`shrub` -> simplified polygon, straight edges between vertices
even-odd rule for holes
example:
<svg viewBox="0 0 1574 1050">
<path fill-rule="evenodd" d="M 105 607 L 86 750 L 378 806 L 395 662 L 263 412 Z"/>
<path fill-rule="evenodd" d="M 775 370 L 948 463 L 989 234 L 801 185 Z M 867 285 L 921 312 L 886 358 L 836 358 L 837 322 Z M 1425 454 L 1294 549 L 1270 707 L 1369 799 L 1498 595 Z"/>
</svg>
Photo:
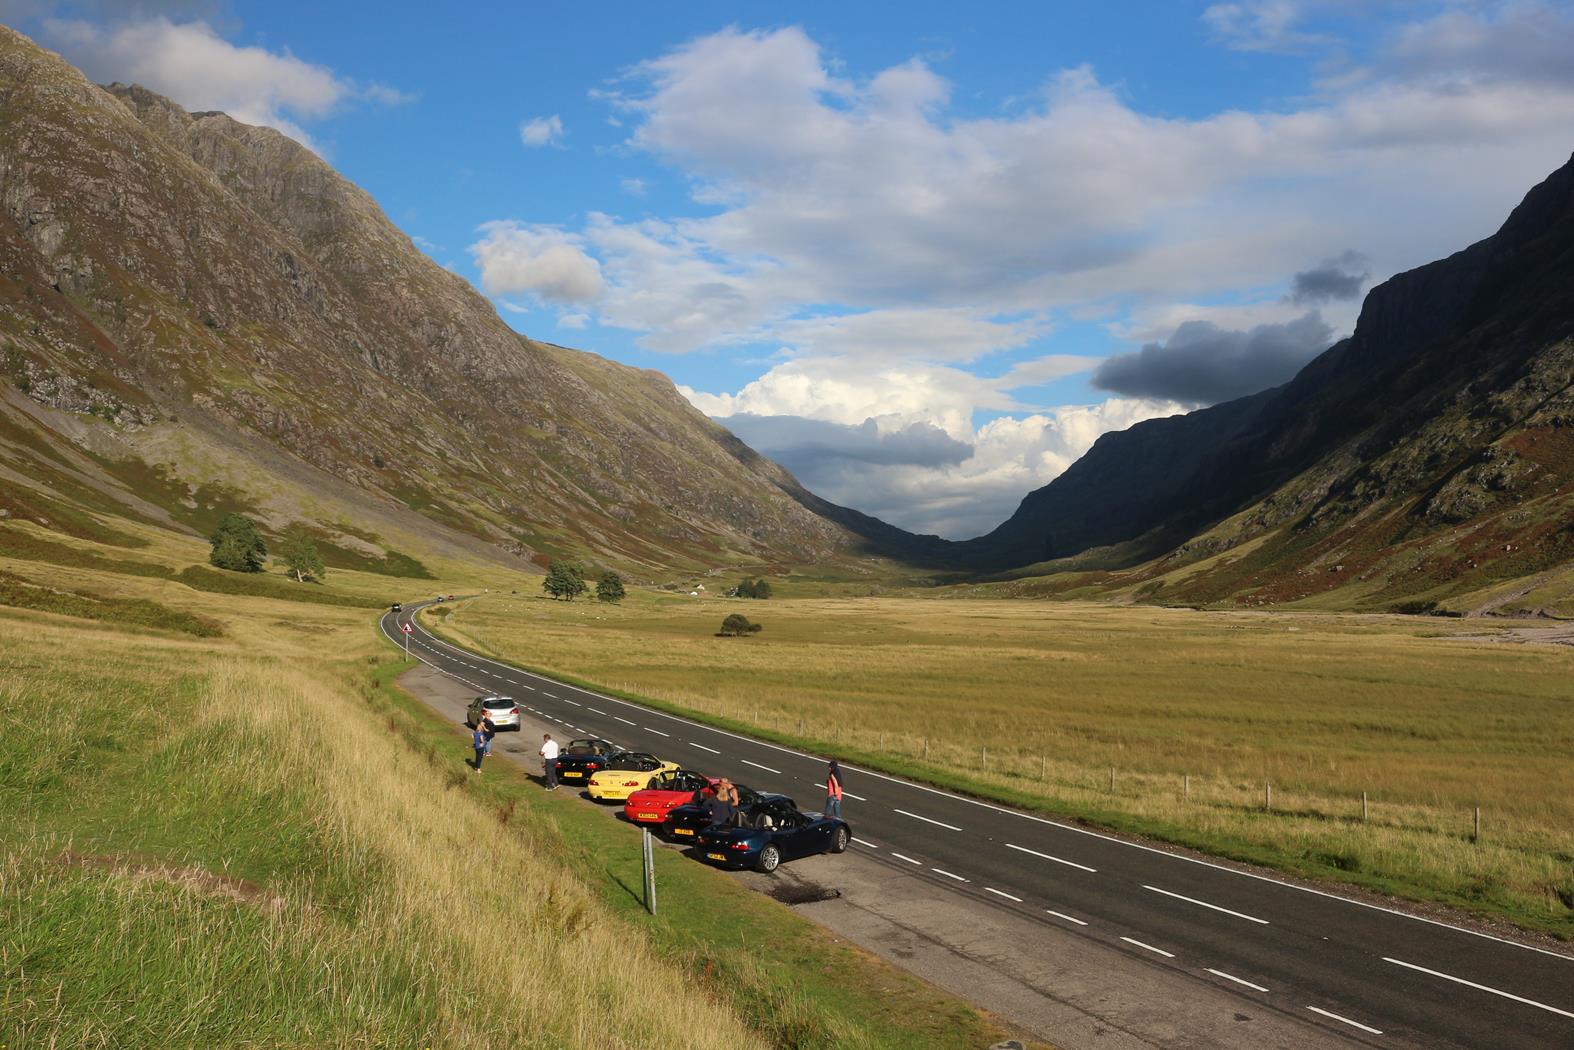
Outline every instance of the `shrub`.
<svg viewBox="0 0 1574 1050">
<path fill-rule="evenodd" d="M 724 637 L 738 637 L 760 632 L 762 625 L 750 621 L 741 614 L 736 613 L 726 616 L 717 635 Z"/>
<path fill-rule="evenodd" d="M 296 523 L 286 530 L 281 543 L 280 556 L 298 582 L 305 582 L 309 579 L 319 579 L 326 576 L 326 567 L 315 543 L 303 525 Z"/>
<path fill-rule="evenodd" d="M 240 572 L 262 572 L 267 554 L 266 545 L 254 522 L 241 514 L 230 513 L 222 519 L 210 538 L 211 550 L 210 563 L 218 568 Z"/>
<path fill-rule="evenodd" d="M 615 572 L 608 571 L 601 576 L 597 583 L 596 596 L 601 602 L 615 603 L 621 601 L 625 596 L 625 585 L 620 575 Z"/>
</svg>

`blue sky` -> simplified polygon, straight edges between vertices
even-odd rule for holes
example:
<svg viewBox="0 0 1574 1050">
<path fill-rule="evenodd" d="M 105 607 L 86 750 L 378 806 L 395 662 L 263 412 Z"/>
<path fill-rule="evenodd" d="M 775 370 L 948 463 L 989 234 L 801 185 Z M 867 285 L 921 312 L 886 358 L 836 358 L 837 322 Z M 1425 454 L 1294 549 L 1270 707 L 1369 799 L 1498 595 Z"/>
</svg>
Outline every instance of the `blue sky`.
<svg viewBox="0 0 1574 1050">
<path fill-rule="evenodd" d="M 367 191 L 426 252 L 474 282 L 521 333 L 667 372 L 696 405 L 784 463 L 821 494 L 911 528 L 961 537 L 989 529 L 1108 430 L 1273 386 L 1350 329 L 1371 284 L 1488 235 L 1527 188 L 1568 158 L 1574 140 L 1574 15 L 1567 4 L 1486 0 L 1240 0 L 1228 3 L 860 3 L 732 3 L 452 6 L 386 2 L 374 18 L 348 5 L 276 3 L 0 3 L 0 15 L 101 79 L 137 80 L 194 109 L 219 108 L 301 138 Z"/>
</svg>

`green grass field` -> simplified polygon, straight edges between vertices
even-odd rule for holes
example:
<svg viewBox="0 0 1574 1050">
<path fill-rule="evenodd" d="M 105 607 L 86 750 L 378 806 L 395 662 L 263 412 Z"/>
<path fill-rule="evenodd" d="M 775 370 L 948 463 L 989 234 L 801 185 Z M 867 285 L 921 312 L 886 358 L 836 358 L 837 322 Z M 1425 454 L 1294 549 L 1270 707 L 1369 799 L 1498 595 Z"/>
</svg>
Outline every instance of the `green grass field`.
<svg viewBox="0 0 1574 1050">
<path fill-rule="evenodd" d="M 611 1047 L 978 1047 L 1005 1034 L 969 1007 L 832 938 L 775 902 L 744 891 L 724 874 L 662 854 L 663 916 L 647 920 L 626 890 L 637 877 L 637 836 L 601 811 L 545 795 L 499 762 L 479 778 L 468 775 L 466 734 L 391 685 L 402 663 L 375 631 L 373 606 L 417 587 L 378 574 L 336 571 L 310 593 L 336 604 L 265 597 L 286 584 L 277 576 L 239 594 L 184 583 L 205 545 L 147 529 L 137 556 L 168 571 L 120 574 L 103 567 L 112 553 L 80 540 L 13 544 L 0 597 L 0 1047 Z M 425 558 L 443 591 L 534 582 Z"/>
<path fill-rule="evenodd" d="M 1564 647 L 1506 645 L 1463 637 L 1503 629 L 1492 622 L 1296 613 L 1231 613 L 1066 603 L 897 597 L 752 602 L 636 592 L 621 607 L 499 595 L 461 605 L 444 623 L 444 631 L 503 658 L 909 775 L 1309 875 L 1447 903 L 1568 939 L 1574 932 L 1574 658 Z M 735 610 L 765 624 L 762 633 L 744 640 L 714 637 L 723 616 Z M 1473 840 L 1474 809 L 1480 805 L 1484 832 Z"/>
</svg>

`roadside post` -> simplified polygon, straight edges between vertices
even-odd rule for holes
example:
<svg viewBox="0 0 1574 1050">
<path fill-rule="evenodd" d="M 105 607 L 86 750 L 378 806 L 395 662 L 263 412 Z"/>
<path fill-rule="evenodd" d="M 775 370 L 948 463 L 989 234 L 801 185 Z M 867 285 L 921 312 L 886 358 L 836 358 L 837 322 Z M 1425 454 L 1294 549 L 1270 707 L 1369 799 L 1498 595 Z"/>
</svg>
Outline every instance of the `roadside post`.
<svg viewBox="0 0 1574 1050">
<path fill-rule="evenodd" d="M 404 621 L 401 625 L 401 630 L 403 638 L 405 655 L 407 661 L 410 657 L 409 647 L 410 641 L 410 637 L 414 627 L 410 621 Z"/>
<path fill-rule="evenodd" d="M 642 854 L 644 903 L 648 913 L 654 916 L 656 912 L 656 893 L 652 834 L 648 828 L 644 828 L 642 839 Z"/>
</svg>

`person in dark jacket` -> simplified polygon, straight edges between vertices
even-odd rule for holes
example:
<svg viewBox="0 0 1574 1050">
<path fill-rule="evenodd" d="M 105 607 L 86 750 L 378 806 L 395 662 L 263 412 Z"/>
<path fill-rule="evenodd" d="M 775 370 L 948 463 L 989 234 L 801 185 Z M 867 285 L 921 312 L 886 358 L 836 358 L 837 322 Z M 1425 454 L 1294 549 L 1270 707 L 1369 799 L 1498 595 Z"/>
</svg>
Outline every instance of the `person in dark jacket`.
<svg viewBox="0 0 1574 1050">
<path fill-rule="evenodd" d="M 732 823 L 736 810 L 737 795 L 730 782 L 724 779 L 717 787 L 716 792 L 703 803 L 707 817 L 712 825 Z"/>
</svg>

